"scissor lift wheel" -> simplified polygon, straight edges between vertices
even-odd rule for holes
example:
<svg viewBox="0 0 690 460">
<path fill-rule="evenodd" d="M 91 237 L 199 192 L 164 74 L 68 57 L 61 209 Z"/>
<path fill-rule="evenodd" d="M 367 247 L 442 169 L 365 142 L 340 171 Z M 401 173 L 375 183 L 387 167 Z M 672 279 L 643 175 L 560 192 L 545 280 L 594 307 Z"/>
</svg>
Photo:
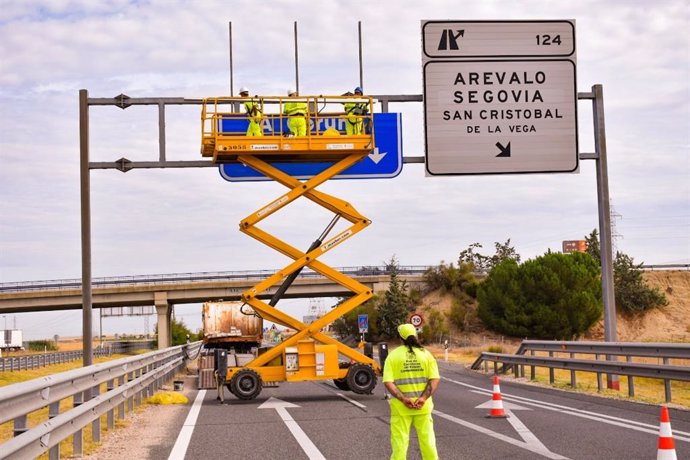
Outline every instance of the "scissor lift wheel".
<svg viewBox="0 0 690 460">
<path fill-rule="evenodd" d="M 367 364 L 357 363 L 349 367 L 347 377 L 346 379 L 349 389 L 355 393 L 360 394 L 371 394 L 376 386 L 377 380 L 376 374 L 373 368 Z"/>
<path fill-rule="evenodd" d="M 237 372 L 232 378 L 228 386 L 231 392 L 240 399 L 245 400 L 250 400 L 259 395 L 262 389 L 262 380 L 259 374 L 254 370 L 245 368 Z"/>
</svg>

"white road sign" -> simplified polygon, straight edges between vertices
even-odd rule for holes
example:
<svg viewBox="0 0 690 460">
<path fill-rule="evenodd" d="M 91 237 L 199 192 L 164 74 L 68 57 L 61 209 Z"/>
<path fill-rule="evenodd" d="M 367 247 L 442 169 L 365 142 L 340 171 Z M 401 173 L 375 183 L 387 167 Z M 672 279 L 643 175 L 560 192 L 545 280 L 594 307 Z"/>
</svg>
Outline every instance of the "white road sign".
<svg viewBox="0 0 690 460">
<path fill-rule="evenodd" d="M 550 21 L 426 21 L 422 23 L 423 45 L 423 54 L 429 58 L 528 57 L 541 57 L 548 56 L 564 58 L 574 56 L 575 50 L 575 22 L 562 20 Z"/>
<path fill-rule="evenodd" d="M 429 175 L 573 172 L 578 168 L 576 71 L 574 39 L 574 23 L 569 21 L 504 22 L 464 22 L 430 21 L 422 24 L 426 153 L 426 168 Z"/>
</svg>

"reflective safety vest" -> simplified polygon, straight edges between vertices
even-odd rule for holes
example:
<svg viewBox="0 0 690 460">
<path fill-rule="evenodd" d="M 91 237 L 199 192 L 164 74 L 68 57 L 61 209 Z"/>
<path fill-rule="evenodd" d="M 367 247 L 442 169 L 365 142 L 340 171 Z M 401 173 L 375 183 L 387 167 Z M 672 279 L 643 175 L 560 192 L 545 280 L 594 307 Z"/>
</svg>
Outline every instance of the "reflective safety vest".
<svg viewBox="0 0 690 460">
<path fill-rule="evenodd" d="M 383 382 L 393 382 L 403 395 L 414 401 L 421 396 L 430 379 L 440 379 L 436 360 L 430 352 L 422 348 L 412 347 L 411 353 L 406 345 L 402 345 L 391 352 L 386 359 L 384 366 Z M 400 401 L 396 399 L 391 399 L 391 415 L 416 415 L 430 413 L 433 409 L 433 402 L 431 397 L 426 400 L 423 409 L 409 409 Z"/>
<path fill-rule="evenodd" d="M 260 103 L 252 101 L 244 102 L 244 107 L 248 118 L 252 121 L 257 123 L 262 120 L 262 108 Z"/>
<path fill-rule="evenodd" d="M 284 113 L 289 116 L 305 116 L 307 111 L 307 102 L 301 102 L 295 101 L 297 102 L 286 102 L 284 105 Z"/>
<path fill-rule="evenodd" d="M 361 116 L 366 115 L 368 111 L 367 106 L 368 104 L 363 102 L 359 103 L 350 102 L 344 104 L 344 108 L 347 114 L 348 115 Z M 356 118 L 355 121 L 362 121 L 362 118 Z"/>
</svg>

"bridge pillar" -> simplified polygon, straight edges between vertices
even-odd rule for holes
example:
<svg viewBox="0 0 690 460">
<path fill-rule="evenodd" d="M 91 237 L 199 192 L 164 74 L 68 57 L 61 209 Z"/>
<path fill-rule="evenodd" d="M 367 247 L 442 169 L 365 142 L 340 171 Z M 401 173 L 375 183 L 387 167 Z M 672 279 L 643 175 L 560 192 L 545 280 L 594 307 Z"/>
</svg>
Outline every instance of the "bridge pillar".
<svg viewBox="0 0 690 460">
<path fill-rule="evenodd" d="M 171 305 L 168 303 L 167 292 L 154 292 L 154 302 L 157 314 L 158 347 L 160 350 L 171 346 L 172 339 L 171 334 Z"/>
<path fill-rule="evenodd" d="M 374 282 L 372 285 L 372 290 L 374 294 L 375 295 L 379 295 L 383 294 L 388 290 L 390 286 L 390 282 L 389 281 L 386 281 L 382 282 Z"/>
</svg>

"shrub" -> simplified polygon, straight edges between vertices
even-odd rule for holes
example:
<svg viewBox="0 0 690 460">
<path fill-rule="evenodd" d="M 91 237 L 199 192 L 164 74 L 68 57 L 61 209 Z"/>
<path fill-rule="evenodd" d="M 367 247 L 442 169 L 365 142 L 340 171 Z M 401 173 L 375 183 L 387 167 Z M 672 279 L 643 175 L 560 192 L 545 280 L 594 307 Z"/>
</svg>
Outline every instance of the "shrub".
<svg viewBox="0 0 690 460">
<path fill-rule="evenodd" d="M 479 316 L 488 328 L 504 334 L 516 337 L 528 337 L 544 339 L 572 339 L 582 334 L 600 318 L 603 310 L 601 302 L 601 287 L 599 281 L 599 267 L 589 255 L 578 253 L 568 254 L 548 253 L 533 260 L 528 260 L 520 266 L 515 259 L 506 259 L 493 268 L 486 280 L 479 286 L 478 293 L 479 306 L 478 310 Z"/>
<path fill-rule="evenodd" d="M 56 342 L 49 340 L 36 340 L 32 341 L 28 341 L 28 351 L 34 351 L 43 352 L 44 350 L 53 351 L 57 351 L 58 349 Z"/>
</svg>

